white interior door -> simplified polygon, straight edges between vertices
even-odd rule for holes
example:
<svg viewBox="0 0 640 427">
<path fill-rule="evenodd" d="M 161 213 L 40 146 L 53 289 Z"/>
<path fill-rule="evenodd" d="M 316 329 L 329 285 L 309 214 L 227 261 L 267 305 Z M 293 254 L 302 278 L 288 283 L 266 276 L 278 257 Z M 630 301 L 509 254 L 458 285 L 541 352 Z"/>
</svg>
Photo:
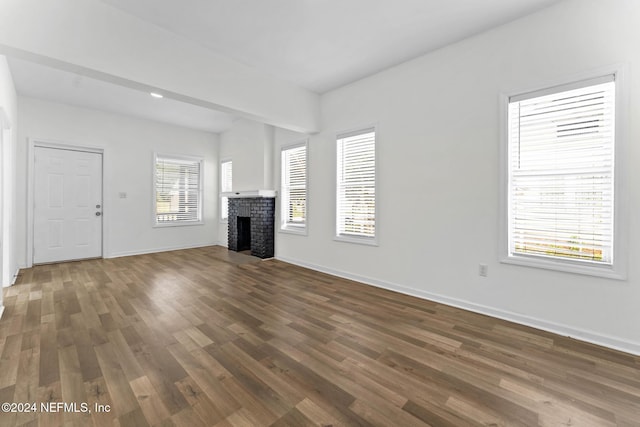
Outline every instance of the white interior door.
<svg viewBox="0 0 640 427">
<path fill-rule="evenodd" d="M 34 147 L 34 233 L 33 264 L 102 257 L 102 154 L 98 153 L 43 147 Z"/>
</svg>

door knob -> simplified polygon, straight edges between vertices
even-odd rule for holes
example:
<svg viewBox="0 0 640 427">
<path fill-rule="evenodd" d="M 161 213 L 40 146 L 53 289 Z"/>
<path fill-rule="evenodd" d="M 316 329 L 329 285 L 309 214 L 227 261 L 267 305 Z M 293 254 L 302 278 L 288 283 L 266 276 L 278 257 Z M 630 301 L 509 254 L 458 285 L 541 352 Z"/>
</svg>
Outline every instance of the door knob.
<svg viewBox="0 0 640 427">
<path fill-rule="evenodd" d="M 101 216 L 101 212 L 96 212 L 95 215 L 97 216 Z"/>
</svg>

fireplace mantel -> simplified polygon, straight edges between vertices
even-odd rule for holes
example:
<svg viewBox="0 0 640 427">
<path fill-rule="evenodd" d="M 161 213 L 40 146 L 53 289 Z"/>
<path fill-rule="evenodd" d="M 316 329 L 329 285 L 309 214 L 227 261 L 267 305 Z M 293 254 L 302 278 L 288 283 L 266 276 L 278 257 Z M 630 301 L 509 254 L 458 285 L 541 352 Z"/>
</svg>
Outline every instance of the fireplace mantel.
<svg viewBox="0 0 640 427">
<path fill-rule="evenodd" d="M 262 190 L 255 190 L 231 192 L 222 192 L 221 195 L 222 197 L 233 198 L 253 198 L 260 197 L 271 198 L 275 198 L 277 194 L 276 190 L 260 189 Z"/>
</svg>

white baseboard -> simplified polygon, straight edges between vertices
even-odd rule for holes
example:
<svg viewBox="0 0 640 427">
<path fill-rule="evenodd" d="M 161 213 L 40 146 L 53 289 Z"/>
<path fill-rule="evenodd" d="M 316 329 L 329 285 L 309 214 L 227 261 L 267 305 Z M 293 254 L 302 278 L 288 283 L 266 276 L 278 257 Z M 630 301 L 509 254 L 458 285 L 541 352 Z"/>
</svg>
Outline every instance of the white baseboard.
<svg viewBox="0 0 640 427">
<path fill-rule="evenodd" d="M 196 248 L 202 247 L 213 246 L 217 244 L 214 242 L 208 242 L 203 244 L 191 245 L 177 246 L 157 248 L 145 249 L 140 250 L 130 251 L 115 252 L 104 256 L 104 258 L 116 258 L 130 256 L 171 251 Z"/>
<path fill-rule="evenodd" d="M 640 343 L 616 337 L 609 336 L 594 332 L 533 317 L 475 303 L 411 288 L 392 283 L 329 268 L 286 257 L 276 256 L 276 259 L 292 264 L 377 287 L 451 306 L 524 325 L 598 345 L 640 356 Z"/>
</svg>

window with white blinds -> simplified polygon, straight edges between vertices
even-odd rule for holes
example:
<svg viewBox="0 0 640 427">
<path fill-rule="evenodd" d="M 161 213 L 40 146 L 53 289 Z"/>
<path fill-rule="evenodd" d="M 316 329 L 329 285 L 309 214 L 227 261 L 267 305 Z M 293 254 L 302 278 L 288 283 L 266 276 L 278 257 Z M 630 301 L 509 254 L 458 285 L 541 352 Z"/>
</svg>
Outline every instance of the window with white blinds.
<svg viewBox="0 0 640 427">
<path fill-rule="evenodd" d="M 508 106 L 508 234 L 509 256 L 524 256 L 566 261 L 572 263 L 606 266 L 613 265 L 614 215 L 615 94 L 614 75 L 510 98 Z"/>
<path fill-rule="evenodd" d="M 305 143 L 283 148 L 281 154 L 281 193 L 282 197 L 281 212 L 282 219 L 281 228 L 285 230 L 304 232 L 306 225 L 307 201 L 307 145 Z"/>
<path fill-rule="evenodd" d="M 232 160 L 221 161 L 221 165 L 220 169 L 221 173 L 220 183 L 220 189 L 221 193 L 228 192 L 232 191 Z M 228 197 L 222 196 L 221 199 L 221 220 L 224 221 L 228 220 Z"/>
<path fill-rule="evenodd" d="M 372 241 L 376 235 L 376 181 L 375 129 L 367 129 L 362 131 L 339 135 L 337 139 L 337 195 L 336 232 L 338 238 L 345 237 Z"/>
<path fill-rule="evenodd" d="M 201 219 L 202 195 L 201 186 L 202 160 L 198 159 L 168 156 L 157 154 L 155 158 L 155 219 L 156 225 L 178 225 L 192 223 L 199 223 Z"/>
</svg>

